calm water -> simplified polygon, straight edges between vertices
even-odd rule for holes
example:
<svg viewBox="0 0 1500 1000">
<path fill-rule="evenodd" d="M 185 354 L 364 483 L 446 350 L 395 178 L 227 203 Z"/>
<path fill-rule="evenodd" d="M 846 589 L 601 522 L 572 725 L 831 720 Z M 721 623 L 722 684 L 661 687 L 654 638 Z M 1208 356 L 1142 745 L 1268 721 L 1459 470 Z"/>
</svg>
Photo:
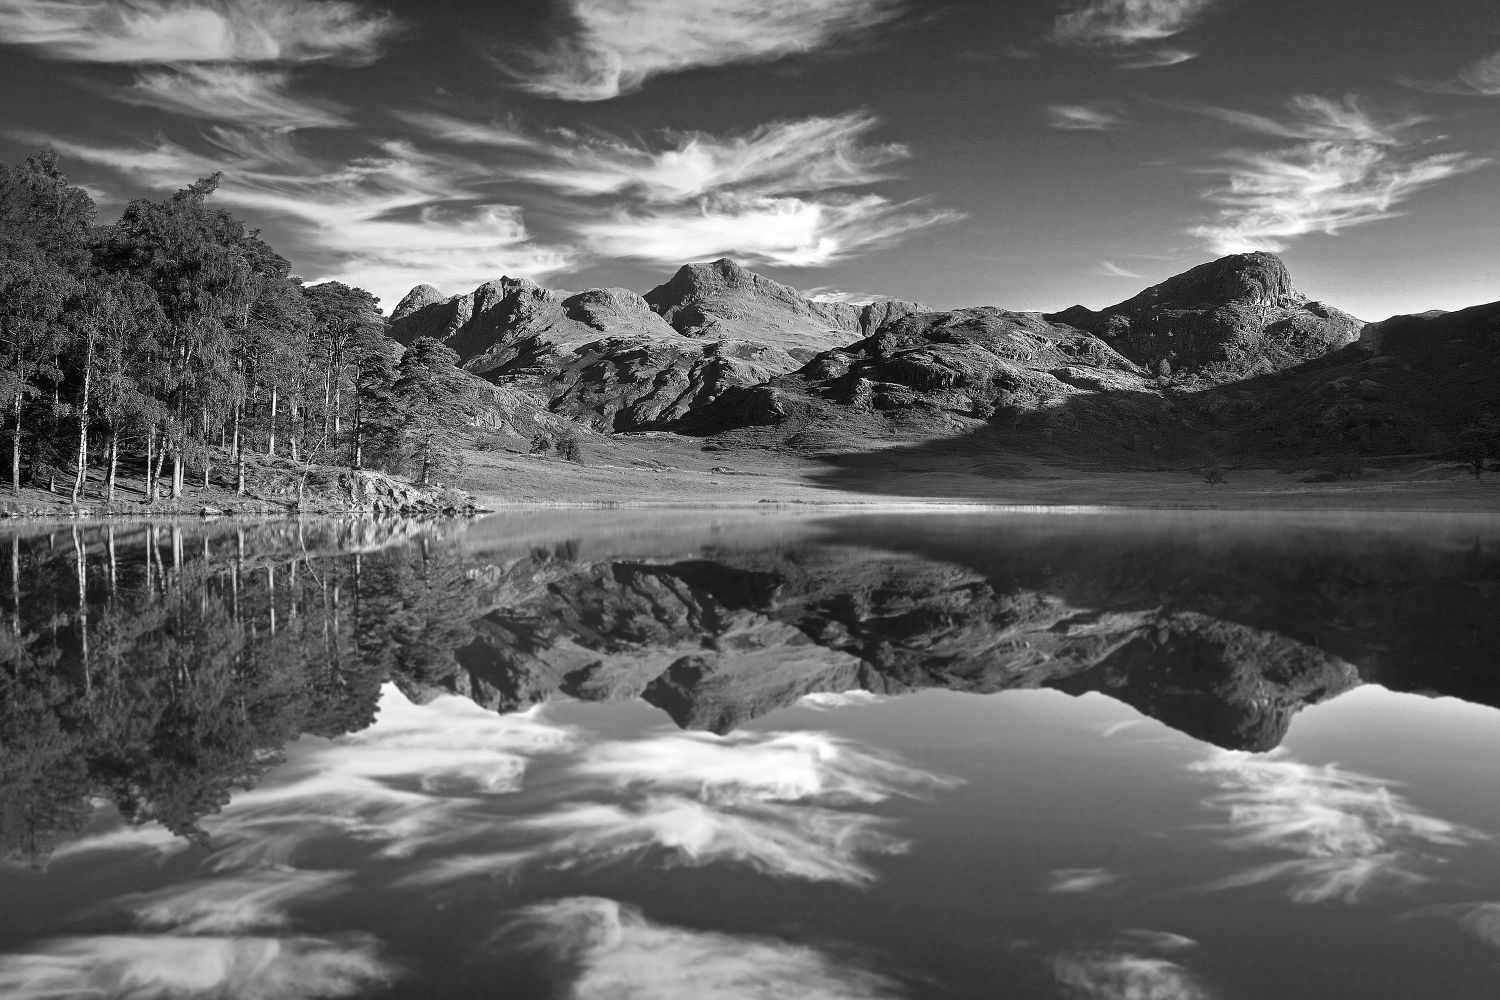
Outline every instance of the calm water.
<svg viewBox="0 0 1500 1000">
<path fill-rule="evenodd" d="M 1500 994 L 1500 524 L 1484 518 L 1171 515 L 594 514 L 504 515 L 466 526 L 138 524 L 0 533 L 0 952 L 0 996 L 8 998 L 896 998 L 1487 998 Z"/>
</svg>

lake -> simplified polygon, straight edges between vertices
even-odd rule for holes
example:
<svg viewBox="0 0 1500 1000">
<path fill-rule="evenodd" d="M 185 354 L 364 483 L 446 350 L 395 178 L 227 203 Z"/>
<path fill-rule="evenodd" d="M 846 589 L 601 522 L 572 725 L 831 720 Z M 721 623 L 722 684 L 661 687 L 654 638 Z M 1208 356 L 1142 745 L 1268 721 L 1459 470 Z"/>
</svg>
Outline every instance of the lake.
<svg viewBox="0 0 1500 1000">
<path fill-rule="evenodd" d="M 9 998 L 842 998 L 1486 998 L 1500 991 L 1500 520 L 1485 516 L 1172 513 L 533 511 L 457 523 L 338 521 L 5 525 L 0 543 L 0 995 Z"/>
</svg>

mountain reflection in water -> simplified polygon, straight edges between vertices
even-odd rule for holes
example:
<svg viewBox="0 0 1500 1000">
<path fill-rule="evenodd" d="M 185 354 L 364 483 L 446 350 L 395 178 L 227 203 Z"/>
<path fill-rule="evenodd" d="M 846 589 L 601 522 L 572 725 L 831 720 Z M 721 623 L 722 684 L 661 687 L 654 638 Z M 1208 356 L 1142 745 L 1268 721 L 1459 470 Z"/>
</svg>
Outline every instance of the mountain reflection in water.
<svg viewBox="0 0 1500 1000">
<path fill-rule="evenodd" d="M 827 893 L 948 880 L 954 915 L 984 905 L 961 887 L 977 846 L 956 841 L 950 870 L 918 849 L 973 822 L 977 837 L 1025 787 L 1027 815 L 1129 793 L 1084 769 L 1038 786 L 1050 758 L 1109 764 L 1054 720 L 1088 716 L 1091 747 L 1133 741 L 1139 715 L 1061 698 L 1007 702 L 1001 730 L 978 701 L 905 701 L 917 691 L 1100 693 L 1178 732 L 1170 772 L 1195 786 L 1172 881 L 1197 906 L 1246 894 L 1292 906 L 1359 906 L 1416 892 L 1490 844 L 1490 824 L 1455 817 L 1356 767 L 1307 763 L 1280 750 L 1297 712 L 1367 685 L 1500 707 L 1500 527 L 1486 519 L 1202 515 L 1151 516 L 843 515 L 795 518 L 747 515 L 504 515 L 471 526 L 365 522 L 100 524 L 11 530 L 0 588 L 0 846 L 21 867 L 0 884 L 46 895 L 31 927 L 0 905 L 0 993 L 9 996 L 423 996 L 421 969 L 448 954 L 451 996 L 495 973 L 518 995 L 886 997 L 995 992 L 933 979 L 954 931 L 913 929 L 916 911 L 871 909 L 863 937 L 833 933 L 854 915 Z M 1099 829 L 1039 828 L 1026 870 L 995 871 L 989 893 L 1025 891 L 1039 926 L 996 927 L 993 964 L 1017 963 L 1016 995 L 1216 997 L 1193 924 L 1148 928 L 1086 920 L 1067 942 L 1045 930 L 1070 925 L 1066 906 L 1114 906 L 1137 891 L 1152 860 L 1117 846 L 1071 858 L 1064 847 L 1171 810 L 1147 739 L 1128 755 L 1140 799 L 1087 820 Z M 1500 946 L 1494 884 L 1487 898 L 1443 898 L 1408 908 L 1399 925 L 1414 935 L 1456 928 L 1481 946 Z M 728 916 L 706 896 L 663 896 L 633 871 L 721 879 L 769 913 L 796 899 L 808 925 Z M 435 905 L 473 917 L 478 893 L 486 915 L 442 943 L 408 921 Z M 989 738 L 1028 755 L 1010 778 L 973 763 Z M 365 917 L 373 890 L 393 912 Z M 157 875 L 118 874 L 148 857 Z M 872 731 L 861 717 L 903 719 Z"/>
</svg>

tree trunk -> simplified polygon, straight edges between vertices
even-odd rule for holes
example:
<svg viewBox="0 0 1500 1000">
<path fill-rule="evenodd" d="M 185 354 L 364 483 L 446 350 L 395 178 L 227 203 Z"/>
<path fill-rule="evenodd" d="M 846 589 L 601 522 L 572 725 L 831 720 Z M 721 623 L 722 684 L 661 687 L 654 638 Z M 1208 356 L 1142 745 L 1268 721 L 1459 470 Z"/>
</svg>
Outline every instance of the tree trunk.
<svg viewBox="0 0 1500 1000">
<path fill-rule="evenodd" d="M 422 449 L 422 461 L 419 485 L 424 486 L 428 486 L 428 479 L 430 468 L 430 436 L 424 438 Z"/>
<path fill-rule="evenodd" d="M 76 507 L 83 493 L 87 479 L 89 410 L 95 340 L 95 335 L 91 329 L 87 339 L 81 402 L 79 409 L 79 447 L 77 459 L 77 467 L 71 501 Z"/>
<path fill-rule="evenodd" d="M 274 456 L 276 452 L 276 423 L 278 411 L 278 387 L 273 384 L 271 390 L 270 416 L 267 455 Z"/>
<path fill-rule="evenodd" d="M 180 499 L 183 489 L 184 471 L 182 448 L 180 442 L 173 442 L 172 451 L 172 476 L 171 495 L 172 499 Z"/>
<path fill-rule="evenodd" d="M 118 429 L 112 429 L 109 447 L 109 456 L 107 480 L 107 502 L 113 503 L 115 497 L 118 463 L 119 437 Z"/>
<path fill-rule="evenodd" d="M 13 403 L 13 412 L 15 423 L 13 430 L 12 449 L 12 495 L 18 497 L 20 492 L 20 457 L 21 453 L 23 396 L 19 389 L 14 396 Z"/>
<path fill-rule="evenodd" d="M 151 503 L 155 498 L 155 480 L 153 474 L 154 464 L 156 457 L 156 429 L 154 423 L 148 430 L 147 452 L 143 486 L 144 502 Z"/>
</svg>

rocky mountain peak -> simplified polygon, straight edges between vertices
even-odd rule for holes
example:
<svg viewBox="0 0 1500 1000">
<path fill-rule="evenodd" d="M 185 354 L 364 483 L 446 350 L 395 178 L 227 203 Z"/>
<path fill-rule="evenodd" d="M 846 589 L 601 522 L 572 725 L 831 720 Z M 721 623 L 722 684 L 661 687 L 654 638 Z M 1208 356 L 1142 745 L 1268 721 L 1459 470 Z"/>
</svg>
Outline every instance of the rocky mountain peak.
<svg viewBox="0 0 1500 1000">
<path fill-rule="evenodd" d="M 428 306 L 445 301 L 449 298 L 431 284 L 419 284 L 411 289 L 401 300 L 391 315 L 392 320 L 403 318 Z"/>
<path fill-rule="evenodd" d="M 1274 253 L 1260 251 L 1228 256 L 1200 265 L 1149 288 L 1127 301 L 1105 310 L 1105 312 L 1134 312 L 1144 308 L 1202 309 L 1242 302 L 1256 306 L 1295 307 L 1306 300 L 1295 288 L 1285 263 Z"/>
</svg>

